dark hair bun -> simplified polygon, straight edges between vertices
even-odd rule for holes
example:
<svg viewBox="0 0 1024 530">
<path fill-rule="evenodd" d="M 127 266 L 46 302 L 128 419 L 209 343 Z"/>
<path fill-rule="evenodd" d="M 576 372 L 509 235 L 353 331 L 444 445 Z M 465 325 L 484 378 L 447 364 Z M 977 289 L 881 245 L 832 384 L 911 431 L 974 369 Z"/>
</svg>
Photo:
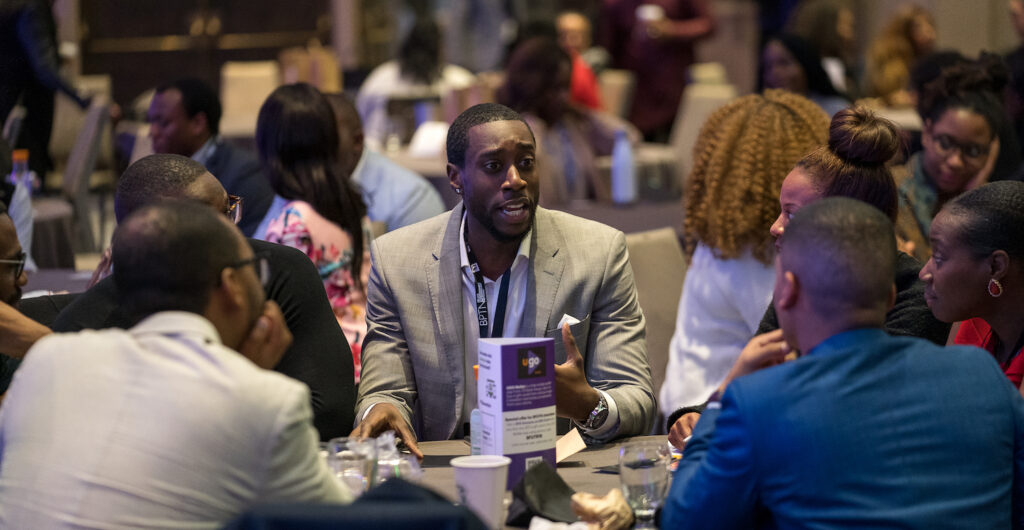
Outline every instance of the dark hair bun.
<svg viewBox="0 0 1024 530">
<path fill-rule="evenodd" d="M 844 162 L 862 166 L 884 165 L 898 153 L 901 145 L 901 138 L 895 125 L 888 120 L 879 117 L 865 107 L 858 106 L 844 109 L 836 113 L 832 119 L 829 131 L 828 148 Z"/>
</svg>

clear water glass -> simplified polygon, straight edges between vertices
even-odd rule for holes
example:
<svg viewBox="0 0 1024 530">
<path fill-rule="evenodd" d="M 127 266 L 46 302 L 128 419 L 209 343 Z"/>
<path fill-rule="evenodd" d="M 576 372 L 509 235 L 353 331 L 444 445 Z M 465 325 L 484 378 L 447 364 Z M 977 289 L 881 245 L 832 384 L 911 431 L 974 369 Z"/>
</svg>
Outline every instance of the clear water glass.
<svg viewBox="0 0 1024 530">
<path fill-rule="evenodd" d="M 377 453 L 375 440 L 371 438 L 342 437 L 331 439 L 327 445 L 327 459 L 328 465 L 338 480 L 347 486 L 354 496 L 359 496 L 375 484 L 377 461 Z"/>
<path fill-rule="evenodd" d="M 663 503 L 667 495 L 671 478 L 669 468 L 671 461 L 671 452 L 666 442 L 646 441 L 626 443 L 619 450 L 619 466 L 620 478 L 623 494 L 636 517 L 636 528 L 655 528 L 654 517 L 657 510 Z"/>
</svg>

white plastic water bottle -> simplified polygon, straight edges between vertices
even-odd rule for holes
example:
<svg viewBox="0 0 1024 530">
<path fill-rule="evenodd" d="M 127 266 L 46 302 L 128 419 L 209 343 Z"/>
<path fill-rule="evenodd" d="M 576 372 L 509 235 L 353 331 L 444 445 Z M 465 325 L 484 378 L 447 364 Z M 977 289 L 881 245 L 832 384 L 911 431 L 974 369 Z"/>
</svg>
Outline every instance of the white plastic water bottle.
<svg viewBox="0 0 1024 530">
<path fill-rule="evenodd" d="M 612 152 L 611 171 L 611 194 L 613 203 L 620 205 L 630 204 L 636 201 L 637 193 L 636 173 L 633 158 L 632 146 L 625 130 L 616 130 L 614 144 Z"/>
<path fill-rule="evenodd" d="M 20 184 L 31 193 L 38 189 L 38 180 L 34 172 L 30 170 L 28 165 L 29 153 L 28 149 L 15 149 L 12 154 L 12 170 L 7 179 L 9 183 L 16 186 Z"/>
</svg>

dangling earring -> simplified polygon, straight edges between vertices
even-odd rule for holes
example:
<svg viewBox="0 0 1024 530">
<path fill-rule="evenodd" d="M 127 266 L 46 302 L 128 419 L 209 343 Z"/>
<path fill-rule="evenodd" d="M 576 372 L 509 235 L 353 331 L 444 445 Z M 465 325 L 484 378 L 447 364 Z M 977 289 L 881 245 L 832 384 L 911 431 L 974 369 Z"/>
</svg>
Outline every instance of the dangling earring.
<svg viewBox="0 0 1024 530">
<path fill-rule="evenodd" d="M 1000 282 L 993 278 L 988 282 L 987 288 L 988 294 L 994 298 L 1000 297 L 1003 293 L 1003 289 Z"/>
<path fill-rule="evenodd" d="M 460 188 L 454 188 L 454 192 L 459 195 L 463 194 L 462 193 L 462 189 Z"/>
</svg>

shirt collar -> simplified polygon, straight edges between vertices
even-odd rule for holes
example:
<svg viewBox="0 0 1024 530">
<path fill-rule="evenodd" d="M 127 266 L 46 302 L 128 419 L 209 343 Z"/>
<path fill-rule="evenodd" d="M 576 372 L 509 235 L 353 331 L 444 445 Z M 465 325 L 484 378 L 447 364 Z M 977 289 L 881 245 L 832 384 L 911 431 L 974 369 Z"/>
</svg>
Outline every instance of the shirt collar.
<svg viewBox="0 0 1024 530">
<path fill-rule="evenodd" d="M 205 166 L 209 160 L 214 154 L 220 141 L 220 137 L 217 134 L 209 138 L 191 157 L 194 160 Z"/>
<path fill-rule="evenodd" d="M 368 157 L 368 151 L 370 151 L 369 147 L 364 147 L 359 160 L 354 168 L 350 177 L 352 180 L 359 184 L 363 184 L 361 177 L 362 172 L 365 162 Z"/>
<path fill-rule="evenodd" d="M 466 211 L 464 208 L 459 234 L 460 260 L 461 267 L 472 277 L 472 272 L 469 263 L 468 254 L 466 250 L 465 239 Z M 521 241 L 516 257 L 510 269 L 516 267 L 519 263 L 528 261 L 530 257 L 530 246 L 532 238 L 532 225 L 530 229 L 526 234 Z"/>
<path fill-rule="evenodd" d="M 804 355 L 826 355 L 842 351 L 847 351 L 851 349 L 861 348 L 864 344 L 874 342 L 889 336 L 882 328 L 868 327 L 870 328 L 859 328 L 838 333 L 821 342 Z"/>
<path fill-rule="evenodd" d="M 212 323 L 201 315 L 195 313 L 180 311 L 166 311 L 156 313 L 147 317 L 129 330 L 133 336 L 150 335 L 182 335 L 195 336 L 207 343 L 223 344 L 219 333 Z"/>
</svg>

